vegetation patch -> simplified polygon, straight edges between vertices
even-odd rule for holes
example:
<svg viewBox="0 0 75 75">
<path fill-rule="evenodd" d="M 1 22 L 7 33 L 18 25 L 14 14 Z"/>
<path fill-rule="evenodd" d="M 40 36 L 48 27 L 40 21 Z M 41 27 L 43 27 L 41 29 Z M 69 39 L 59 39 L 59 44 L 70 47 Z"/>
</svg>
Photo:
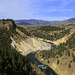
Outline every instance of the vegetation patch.
<svg viewBox="0 0 75 75">
<path fill-rule="evenodd" d="M 11 75 L 9 74 L 14 75 L 14 74 L 17 75 L 36 75 L 36 72 L 34 71 L 32 71 L 32 67 L 31 67 L 29 62 L 27 60 L 25 56 L 23 56 L 17 52 L 14 48 L 12 48 L 10 44 L 11 44 L 11 39 L 10 38 L 11 32 L 6 29 L 7 28 L 3 29 L 5 28 L 1 29 L 0 27 L 0 74 L 3 75 Z"/>
</svg>

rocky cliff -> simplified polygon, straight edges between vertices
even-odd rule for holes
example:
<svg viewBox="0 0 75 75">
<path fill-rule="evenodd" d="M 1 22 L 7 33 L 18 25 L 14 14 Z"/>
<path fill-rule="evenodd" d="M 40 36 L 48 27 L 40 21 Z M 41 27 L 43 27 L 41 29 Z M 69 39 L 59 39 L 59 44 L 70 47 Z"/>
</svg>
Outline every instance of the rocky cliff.
<svg viewBox="0 0 75 75">
<path fill-rule="evenodd" d="M 2 28 L 6 27 L 10 32 L 12 29 L 12 35 L 10 37 L 12 41 L 11 44 L 12 47 L 16 48 L 18 52 L 19 52 L 23 55 L 26 55 L 31 52 L 36 51 L 46 50 L 50 50 L 51 48 L 51 44 L 48 43 L 43 40 L 41 40 L 35 37 L 29 36 L 28 36 L 24 33 L 22 31 L 21 32 L 19 28 L 18 30 L 18 28 L 13 21 L 0 21 L 0 27 L 4 27 Z"/>
<path fill-rule="evenodd" d="M 16 27 L 15 23 L 13 22 L 15 21 L 13 21 L 1 20 L 0 23 L 0 27 L 4 27 L 5 29 L 5 26 L 8 30 Z"/>
</svg>

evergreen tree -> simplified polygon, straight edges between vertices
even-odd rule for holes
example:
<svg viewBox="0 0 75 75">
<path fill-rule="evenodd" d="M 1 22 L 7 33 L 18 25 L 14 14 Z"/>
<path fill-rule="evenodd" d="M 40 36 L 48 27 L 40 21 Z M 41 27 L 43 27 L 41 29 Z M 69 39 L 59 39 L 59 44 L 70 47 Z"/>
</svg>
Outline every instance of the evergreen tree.
<svg viewBox="0 0 75 75">
<path fill-rule="evenodd" d="M 71 64 L 69 62 L 69 68 L 71 68 Z"/>
</svg>

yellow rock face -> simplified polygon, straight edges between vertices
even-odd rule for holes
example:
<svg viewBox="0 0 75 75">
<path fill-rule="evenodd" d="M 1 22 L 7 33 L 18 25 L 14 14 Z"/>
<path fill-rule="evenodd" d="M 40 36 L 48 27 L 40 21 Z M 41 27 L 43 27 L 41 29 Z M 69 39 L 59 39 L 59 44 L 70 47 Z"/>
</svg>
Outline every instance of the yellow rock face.
<svg viewBox="0 0 75 75">
<path fill-rule="evenodd" d="M 16 38 L 19 42 L 20 43 L 16 42 L 11 36 L 12 43 L 10 44 L 18 50 L 18 51 L 22 53 L 22 55 L 26 55 L 31 52 L 36 51 L 49 50 L 51 49 L 51 44 L 50 44 L 39 39 L 35 37 L 27 37 L 24 39 L 20 38 L 22 37 L 18 38 L 17 36 L 15 36 Z"/>
</svg>

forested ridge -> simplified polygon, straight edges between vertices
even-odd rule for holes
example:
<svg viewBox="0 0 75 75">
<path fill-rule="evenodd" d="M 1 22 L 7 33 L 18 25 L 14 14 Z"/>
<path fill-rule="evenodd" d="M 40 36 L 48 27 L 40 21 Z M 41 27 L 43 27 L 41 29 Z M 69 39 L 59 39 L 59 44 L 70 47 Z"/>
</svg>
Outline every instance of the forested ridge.
<svg viewBox="0 0 75 75">
<path fill-rule="evenodd" d="M 60 39 L 66 35 L 70 33 L 70 29 L 66 29 L 63 27 L 49 26 L 39 26 L 41 27 L 36 27 L 30 28 L 32 27 L 28 28 L 25 28 L 27 29 L 20 27 L 19 26 L 20 29 L 28 32 L 28 34 L 32 35 L 38 38 L 41 38 L 53 41 L 55 41 L 59 39 Z"/>
<path fill-rule="evenodd" d="M 12 48 L 11 45 L 11 39 L 10 38 L 11 34 L 10 30 L 8 30 L 5 28 L 0 28 L 0 75 L 11 75 L 9 74 L 14 75 L 36 75 L 36 72 L 32 71 L 32 68 L 30 64 L 27 60 L 25 56 L 23 56 L 16 51 L 16 49 Z"/>
<path fill-rule="evenodd" d="M 70 62 L 71 64 L 71 62 L 75 62 L 75 53 L 74 55 L 75 49 L 75 33 L 73 33 L 70 38 L 65 42 L 67 43 L 60 43 L 60 45 L 51 49 L 50 51 L 43 52 L 43 53 L 39 55 L 43 57 L 41 58 L 44 58 L 45 59 L 43 60 L 48 59 L 52 57 L 53 58 L 57 58 L 57 64 L 59 64 L 59 58 L 57 57 L 62 57 L 64 54 L 64 52 L 66 56 L 70 57 L 71 55 L 72 59 Z M 71 67 L 70 63 L 69 65 L 69 69 Z M 72 55 L 71 53 L 72 50 Z M 49 64 L 49 59 L 48 62 Z M 70 50 L 71 50 L 71 51 L 70 52 Z M 38 55 L 37 54 L 37 56 L 38 56 Z M 66 58 L 66 57 L 65 56 L 65 58 Z"/>
</svg>

